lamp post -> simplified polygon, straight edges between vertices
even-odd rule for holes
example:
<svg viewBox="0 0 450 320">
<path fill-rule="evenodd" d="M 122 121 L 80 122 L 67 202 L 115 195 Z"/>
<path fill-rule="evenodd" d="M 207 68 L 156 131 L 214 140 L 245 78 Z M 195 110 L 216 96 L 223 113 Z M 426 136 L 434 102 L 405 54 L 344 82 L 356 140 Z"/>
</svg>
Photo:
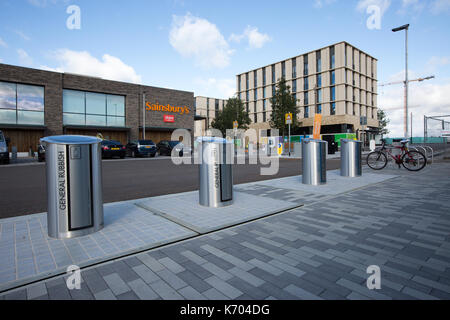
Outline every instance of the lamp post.
<svg viewBox="0 0 450 320">
<path fill-rule="evenodd" d="M 405 77 L 404 88 L 405 86 L 404 93 L 404 137 L 408 139 L 408 30 L 410 25 L 408 24 L 392 29 L 393 32 L 397 32 L 400 31 L 405 30 Z"/>
</svg>

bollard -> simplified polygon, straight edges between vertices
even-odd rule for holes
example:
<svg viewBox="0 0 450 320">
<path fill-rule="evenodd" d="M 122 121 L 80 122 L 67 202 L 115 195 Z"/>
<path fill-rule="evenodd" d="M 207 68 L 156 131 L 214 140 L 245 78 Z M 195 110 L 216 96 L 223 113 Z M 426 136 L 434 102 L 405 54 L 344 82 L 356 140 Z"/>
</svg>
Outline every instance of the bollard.
<svg viewBox="0 0 450 320">
<path fill-rule="evenodd" d="M 303 139 L 302 142 L 302 183 L 310 185 L 317 185 L 326 184 L 326 159 L 327 145 L 326 141 L 322 140 L 310 139 Z"/>
<path fill-rule="evenodd" d="M 362 146 L 362 142 L 357 140 L 341 139 L 341 160 L 340 175 L 348 177 L 358 177 L 362 175 L 362 163 L 361 158 Z"/>
</svg>

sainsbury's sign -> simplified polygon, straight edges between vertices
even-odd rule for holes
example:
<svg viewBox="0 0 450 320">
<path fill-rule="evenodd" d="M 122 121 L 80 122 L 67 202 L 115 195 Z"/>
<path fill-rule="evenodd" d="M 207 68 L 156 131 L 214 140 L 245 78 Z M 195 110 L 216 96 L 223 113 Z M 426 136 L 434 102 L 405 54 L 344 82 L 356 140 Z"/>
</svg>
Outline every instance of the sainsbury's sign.
<svg viewBox="0 0 450 320">
<path fill-rule="evenodd" d="M 182 115 L 183 114 L 189 114 L 190 112 L 189 108 L 186 106 L 173 106 L 169 104 L 165 105 L 161 105 L 157 103 L 151 104 L 150 102 L 146 102 L 146 110 L 149 111 L 169 112 L 178 113 Z"/>
</svg>

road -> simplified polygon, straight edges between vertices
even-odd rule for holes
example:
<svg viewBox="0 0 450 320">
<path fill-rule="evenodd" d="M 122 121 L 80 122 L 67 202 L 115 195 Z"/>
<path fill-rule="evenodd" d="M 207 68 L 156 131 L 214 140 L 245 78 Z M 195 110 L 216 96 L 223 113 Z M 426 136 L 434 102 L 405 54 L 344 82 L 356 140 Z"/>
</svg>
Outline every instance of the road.
<svg viewBox="0 0 450 320">
<path fill-rule="evenodd" d="M 198 186 L 198 165 L 176 165 L 168 158 L 147 159 L 103 160 L 103 194 L 105 203 L 197 190 Z M 45 164 L 29 164 L 31 165 L 0 166 L 0 218 L 17 216 L 47 211 L 47 197 L 45 171 Z M 279 171 L 276 175 L 268 176 L 260 176 L 260 165 L 234 165 L 233 174 L 234 184 L 264 180 L 297 175 L 301 173 L 301 160 L 287 159 L 280 159 Z M 340 159 L 328 159 L 327 164 L 327 170 L 339 168 Z"/>
</svg>

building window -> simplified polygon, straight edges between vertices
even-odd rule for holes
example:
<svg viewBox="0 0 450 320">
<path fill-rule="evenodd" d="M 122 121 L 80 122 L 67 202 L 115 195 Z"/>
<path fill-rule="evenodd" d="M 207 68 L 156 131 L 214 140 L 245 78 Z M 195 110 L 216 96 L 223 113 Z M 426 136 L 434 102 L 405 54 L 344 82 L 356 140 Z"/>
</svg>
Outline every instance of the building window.
<svg viewBox="0 0 450 320">
<path fill-rule="evenodd" d="M 308 105 L 309 104 L 308 93 L 309 92 L 304 92 L 304 105 Z"/>
<path fill-rule="evenodd" d="M 263 111 L 266 111 L 266 100 L 263 100 Z"/>
<path fill-rule="evenodd" d="M 281 64 L 282 72 L 282 77 L 285 78 L 286 78 L 286 71 L 285 64 L 284 60 Z"/>
<path fill-rule="evenodd" d="M 276 86 L 274 85 L 272 85 L 272 96 L 275 96 L 276 92 Z"/>
<path fill-rule="evenodd" d="M 297 103 L 297 94 L 295 93 L 292 95 L 296 103 Z"/>
<path fill-rule="evenodd" d="M 257 89 L 254 89 L 254 100 L 256 101 L 258 99 L 257 94 Z"/>
<path fill-rule="evenodd" d="M 238 75 L 238 90 L 240 93 L 241 89 L 241 75 Z"/>
<path fill-rule="evenodd" d="M 265 66 L 262 70 L 263 78 L 263 86 L 267 85 L 266 84 L 266 69 Z"/>
<path fill-rule="evenodd" d="M 309 107 L 307 106 L 305 107 L 304 116 L 305 118 L 309 118 Z"/>
<path fill-rule="evenodd" d="M 250 89 L 249 88 L 249 80 L 248 73 L 246 73 L 246 90 Z"/>
<path fill-rule="evenodd" d="M 293 58 L 292 61 L 292 78 L 296 78 L 297 74 L 296 76 L 296 58 Z"/>
<path fill-rule="evenodd" d="M 304 80 L 304 90 L 309 90 L 309 84 L 308 77 L 305 77 Z"/>
<path fill-rule="evenodd" d="M 333 46 L 331 47 L 330 48 L 330 68 L 333 69 L 335 68 L 335 47 Z"/>
<path fill-rule="evenodd" d="M 348 102 L 345 102 L 345 114 L 349 114 L 348 106 Z"/>
<path fill-rule="evenodd" d="M 275 65 L 272 65 L 271 67 L 272 79 L 272 83 L 276 83 L 275 74 Z"/>
<path fill-rule="evenodd" d="M 331 103 L 331 107 L 330 112 L 331 115 L 335 115 L 336 109 L 336 105 L 333 101 L 333 103 Z"/>
<path fill-rule="evenodd" d="M 246 104 L 246 112 L 249 113 L 249 105 L 247 101 Z"/>
<path fill-rule="evenodd" d="M 257 72 L 255 69 L 254 74 L 254 88 L 258 87 L 257 86 Z"/>
<path fill-rule="evenodd" d="M 321 53 L 322 52 L 318 51 L 316 53 L 316 72 L 321 72 L 322 68 L 321 70 Z"/>
<path fill-rule="evenodd" d="M 320 87 L 322 86 L 322 76 L 321 74 L 317 74 L 316 78 L 317 76 L 316 82 L 317 80 L 317 86 Z"/>
<path fill-rule="evenodd" d="M 304 62 L 304 75 L 308 75 L 309 71 L 308 73 L 308 56 L 306 55 L 303 56 Z"/>
<path fill-rule="evenodd" d="M 215 99 L 215 118 L 217 118 L 219 109 L 219 100 Z"/>
<path fill-rule="evenodd" d="M 334 87 L 330 87 L 330 93 L 331 101 L 335 101 L 336 100 L 335 93 L 335 87 L 333 86 Z"/>
<path fill-rule="evenodd" d="M 255 111 L 254 116 L 254 123 L 257 123 L 257 114 Z"/>
<path fill-rule="evenodd" d="M 0 82 L 0 123 L 5 124 L 41 125 L 44 125 L 44 87 L 32 85 L 19 84 L 7 82 Z"/>
<path fill-rule="evenodd" d="M 320 104 L 318 104 L 316 108 L 316 112 L 317 114 L 321 114 L 322 112 L 322 105 Z"/>
<path fill-rule="evenodd" d="M 352 52 L 352 68 L 354 71 L 355 67 L 355 63 L 354 59 L 355 53 L 355 49 L 353 49 Z"/>
<path fill-rule="evenodd" d="M 240 91 L 238 95 L 240 101 L 241 99 L 242 101 L 241 97 L 241 93 Z"/>
<path fill-rule="evenodd" d="M 263 98 L 266 98 L 266 87 L 263 87 Z"/>
<path fill-rule="evenodd" d="M 249 91 L 246 91 L 246 101 L 249 101 Z"/>
<path fill-rule="evenodd" d="M 315 102 L 320 103 L 322 102 L 322 91 L 323 90 L 319 89 L 317 91 L 317 101 Z"/>
<path fill-rule="evenodd" d="M 88 92 L 64 89 L 63 92 L 63 125 L 101 126 L 124 127 L 125 125 L 125 97 L 123 96 Z"/>
<path fill-rule="evenodd" d="M 293 80 L 292 83 L 292 90 L 293 92 L 297 92 L 297 84 L 296 80 Z"/>
<path fill-rule="evenodd" d="M 335 84 L 335 71 L 332 71 L 330 75 L 330 84 L 333 85 Z"/>
<path fill-rule="evenodd" d="M 263 122 L 266 122 L 266 112 L 263 112 Z"/>
</svg>

